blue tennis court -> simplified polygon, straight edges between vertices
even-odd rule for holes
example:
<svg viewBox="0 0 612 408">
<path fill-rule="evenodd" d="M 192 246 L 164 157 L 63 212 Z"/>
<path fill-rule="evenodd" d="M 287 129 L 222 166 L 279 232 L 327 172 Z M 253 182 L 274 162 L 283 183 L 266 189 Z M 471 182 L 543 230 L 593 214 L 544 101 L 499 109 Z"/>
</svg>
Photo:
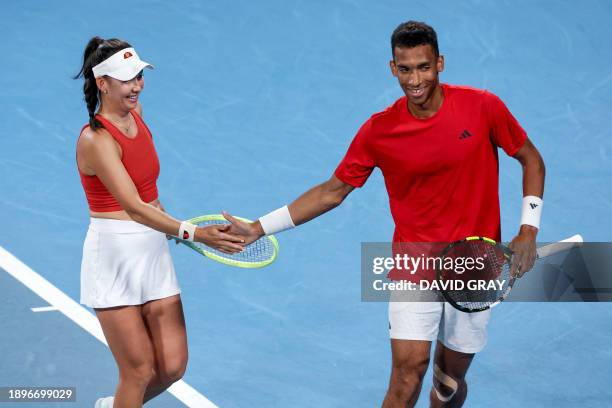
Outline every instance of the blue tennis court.
<svg viewBox="0 0 612 408">
<path fill-rule="evenodd" d="M 547 161 L 546 203 L 539 241 L 554 241 L 580 232 L 587 241 L 609 241 L 612 227 L 612 129 L 609 124 L 612 102 L 611 3 L 604 1 L 572 2 L 370 1 L 158 2 L 42 2 L 29 0 L 3 2 L 0 9 L 2 63 L 0 67 L 0 236 L 1 346 L 0 386 L 72 386 L 77 388 L 77 402 L 23 406 L 91 407 L 98 397 L 112 394 L 117 381 L 114 361 L 106 346 L 87 330 L 90 319 L 77 309 L 82 246 L 88 223 L 88 210 L 75 165 L 75 141 L 87 118 L 80 82 L 70 79 L 79 71 L 84 45 L 94 35 L 127 39 L 156 70 L 146 72 L 146 88 L 141 97 L 146 121 L 153 134 L 161 164 L 160 199 L 169 213 L 183 219 L 224 210 L 252 219 L 290 201 L 309 188 L 329 178 L 361 124 L 403 94 L 389 70 L 391 32 L 402 20 L 425 20 L 437 30 L 446 65 L 442 81 L 488 89 L 502 97 Z M 189 338 L 189 365 L 182 385 L 147 404 L 152 407 L 208 406 L 229 407 L 380 407 L 388 383 L 391 363 L 386 304 L 360 302 L 360 243 L 391 240 L 393 230 L 383 178 L 377 170 L 363 189 L 354 192 L 340 208 L 279 237 L 280 257 L 271 267 L 248 271 L 212 262 L 182 246 L 171 248 L 181 287 Z M 476 357 L 469 372 L 468 407 L 608 407 L 612 398 L 612 305 L 604 303 L 506 303 L 494 310 L 486 349 Z M 519 227 L 522 170 L 516 161 L 501 154 L 500 170 L 503 238 L 510 239 Z M 427 407 L 431 376 L 428 372 L 418 407 Z M 35 276 L 40 276 L 60 293 L 54 292 Z M 14 276 L 28 277 L 29 287 Z"/>
</svg>

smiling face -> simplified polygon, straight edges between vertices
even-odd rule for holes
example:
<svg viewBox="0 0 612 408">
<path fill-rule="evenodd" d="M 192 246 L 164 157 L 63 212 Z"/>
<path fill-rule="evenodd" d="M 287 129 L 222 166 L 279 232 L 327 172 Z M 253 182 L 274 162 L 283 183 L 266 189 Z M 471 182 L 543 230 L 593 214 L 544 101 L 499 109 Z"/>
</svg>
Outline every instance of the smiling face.
<svg viewBox="0 0 612 408">
<path fill-rule="evenodd" d="M 442 90 L 439 81 L 439 73 L 443 71 L 444 67 L 444 57 L 436 55 L 431 45 L 419 45 L 414 47 L 395 47 L 393 51 L 394 59 L 390 61 L 391 70 L 393 74 L 398 80 L 400 85 L 408 99 L 408 106 L 410 110 L 415 116 L 422 117 L 430 117 L 440 108 L 443 98 Z"/>
<path fill-rule="evenodd" d="M 144 88 L 144 78 L 142 70 L 137 76 L 127 81 L 122 81 L 106 76 L 97 79 L 98 88 L 101 90 L 103 103 L 106 109 L 110 108 L 114 110 L 127 111 L 133 110 L 137 107 L 139 94 Z"/>
</svg>

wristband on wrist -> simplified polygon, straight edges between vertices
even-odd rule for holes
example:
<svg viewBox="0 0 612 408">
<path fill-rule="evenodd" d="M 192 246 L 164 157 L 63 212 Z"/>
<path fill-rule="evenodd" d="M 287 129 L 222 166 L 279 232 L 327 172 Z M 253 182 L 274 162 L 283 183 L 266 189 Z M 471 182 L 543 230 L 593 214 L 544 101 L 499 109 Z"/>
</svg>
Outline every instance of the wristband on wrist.
<svg viewBox="0 0 612 408">
<path fill-rule="evenodd" d="M 530 225 L 534 227 L 539 229 L 540 227 L 541 214 L 542 214 L 543 201 L 540 197 L 534 196 L 524 196 L 522 204 L 521 225 Z"/>
<path fill-rule="evenodd" d="M 287 206 L 286 205 L 259 218 L 260 223 L 265 234 L 265 235 L 269 235 L 277 233 L 285 230 L 290 229 L 295 227 Z"/>
<path fill-rule="evenodd" d="M 186 221 L 182 221 L 179 228 L 178 238 L 191 242 L 193 242 L 195 237 L 196 225 L 190 223 Z"/>
</svg>

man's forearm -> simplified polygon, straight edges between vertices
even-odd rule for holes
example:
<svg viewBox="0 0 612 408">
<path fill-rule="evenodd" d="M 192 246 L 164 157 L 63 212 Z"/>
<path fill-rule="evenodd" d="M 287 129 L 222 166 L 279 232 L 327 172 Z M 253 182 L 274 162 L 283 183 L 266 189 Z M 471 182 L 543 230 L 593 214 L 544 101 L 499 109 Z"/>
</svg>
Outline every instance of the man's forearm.
<svg viewBox="0 0 612 408">
<path fill-rule="evenodd" d="M 524 207 L 527 205 L 542 205 L 542 201 L 534 198 L 528 198 L 532 196 L 542 199 L 543 198 L 545 178 L 545 166 L 542 157 L 532 144 L 528 139 L 525 148 L 517 158 L 521 162 L 523 173 L 523 206 L 521 220 L 522 222 L 519 233 L 531 235 L 535 238 L 539 228 L 539 221 L 540 213 L 536 212 L 532 207 Z"/>
<path fill-rule="evenodd" d="M 304 193 L 289 205 L 280 208 L 267 214 L 259 219 L 251 225 L 251 235 L 262 236 L 264 233 L 271 234 L 285 230 L 304 223 L 311 220 L 328 211 L 338 206 L 355 187 L 340 180 L 334 175 L 324 183 L 318 185 Z"/>
<path fill-rule="evenodd" d="M 545 177 L 545 168 L 544 163 L 540 157 L 537 158 L 539 159 L 528 162 L 523 165 L 523 196 L 531 195 L 543 198 Z"/>
<path fill-rule="evenodd" d="M 309 221 L 336 207 L 342 203 L 344 197 L 329 191 L 326 185 L 328 183 L 322 183 L 303 194 L 289 205 L 289 211 L 295 225 L 299 225 Z"/>
</svg>

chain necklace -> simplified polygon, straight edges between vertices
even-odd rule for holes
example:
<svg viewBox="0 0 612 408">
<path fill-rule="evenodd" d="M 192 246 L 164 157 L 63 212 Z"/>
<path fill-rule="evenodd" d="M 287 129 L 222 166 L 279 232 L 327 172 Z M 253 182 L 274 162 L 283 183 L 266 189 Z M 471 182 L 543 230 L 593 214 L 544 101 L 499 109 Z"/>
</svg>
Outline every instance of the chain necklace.
<svg viewBox="0 0 612 408">
<path fill-rule="evenodd" d="M 131 123 L 132 123 L 129 117 L 128 116 L 128 121 L 127 126 L 118 122 L 107 117 L 107 121 L 108 120 L 114 125 L 120 129 L 125 135 L 129 135 L 129 132 L 131 128 Z"/>
<path fill-rule="evenodd" d="M 122 130 L 124 134 L 129 135 L 129 131 L 131 128 L 131 120 L 130 122 L 128 118 L 128 122 L 127 127 L 123 126 L 125 125 L 117 124 L 120 128 L 120 130 Z"/>
</svg>

